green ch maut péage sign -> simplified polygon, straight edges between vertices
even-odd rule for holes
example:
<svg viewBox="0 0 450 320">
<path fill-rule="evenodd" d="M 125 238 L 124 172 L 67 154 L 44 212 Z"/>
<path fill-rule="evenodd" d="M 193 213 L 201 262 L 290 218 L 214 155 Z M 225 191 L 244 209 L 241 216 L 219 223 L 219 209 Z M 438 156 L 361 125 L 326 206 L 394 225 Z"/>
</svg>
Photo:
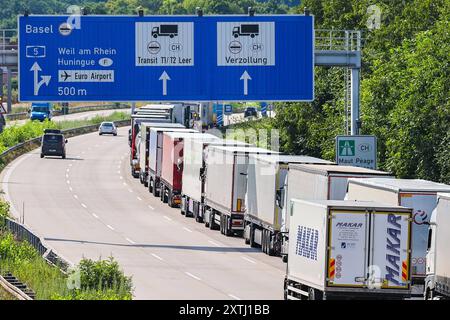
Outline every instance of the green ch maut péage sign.
<svg viewBox="0 0 450 320">
<path fill-rule="evenodd" d="M 377 169 L 377 142 L 376 137 L 367 135 L 368 136 L 336 136 L 336 163 L 339 165 L 344 165 L 368 168 L 373 169 Z"/>
</svg>

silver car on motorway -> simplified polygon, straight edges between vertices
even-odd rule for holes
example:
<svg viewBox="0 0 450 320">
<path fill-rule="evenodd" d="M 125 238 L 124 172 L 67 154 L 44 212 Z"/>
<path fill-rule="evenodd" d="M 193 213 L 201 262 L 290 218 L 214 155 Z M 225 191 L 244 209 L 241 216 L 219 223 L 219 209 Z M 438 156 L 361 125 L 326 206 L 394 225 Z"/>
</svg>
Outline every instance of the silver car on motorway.
<svg viewBox="0 0 450 320">
<path fill-rule="evenodd" d="M 116 125 L 112 122 L 102 122 L 99 128 L 99 135 L 106 134 L 113 134 L 115 137 L 117 134 L 117 129 Z"/>
</svg>

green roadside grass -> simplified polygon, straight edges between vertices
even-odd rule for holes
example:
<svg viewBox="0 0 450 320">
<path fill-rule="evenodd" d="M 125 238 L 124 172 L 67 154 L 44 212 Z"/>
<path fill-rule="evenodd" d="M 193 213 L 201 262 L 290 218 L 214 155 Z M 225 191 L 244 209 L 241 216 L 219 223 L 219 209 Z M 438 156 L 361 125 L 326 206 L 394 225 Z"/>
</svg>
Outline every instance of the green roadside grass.
<svg viewBox="0 0 450 320">
<path fill-rule="evenodd" d="M 0 286 L 0 301 L 3 300 L 16 300 L 16 299 Z"/>
<path fill-rule="evenodd" d="M 108 116 L 97 116 L 90 119 L 76 120 L 71 120 L 56 122 L 45 120 L 44 122 L 34 121 L 29 121 L 22 125 L 17 125 L 5 128 L 3 132 L 0 135 L 0 153 L 15 145 L 42 135 L 45 129 L 49 128 L 54 129 L 59 129 L 63 130 L 86 126 L 99 124 L 104 121 L 117 121 L 130 119 L 130 115 L 124 112 L 117 111 Z"/>
<path fill-rule="evenodd" d="M 105 260 L 98 260 L 82 259 L 74 270 L 64 274 L 58 268 L 47 263 L 27 241 L 19 241 L 9 232 L 0 226 L 0 274 L 11 273 L 35 292 L 37 300 L 132 300 L 132 277 L 126 277 L 117 262 L 111 257 Z M 0 293 L 0 300 L 13 298 L 3 290 Z"/>
</svg>

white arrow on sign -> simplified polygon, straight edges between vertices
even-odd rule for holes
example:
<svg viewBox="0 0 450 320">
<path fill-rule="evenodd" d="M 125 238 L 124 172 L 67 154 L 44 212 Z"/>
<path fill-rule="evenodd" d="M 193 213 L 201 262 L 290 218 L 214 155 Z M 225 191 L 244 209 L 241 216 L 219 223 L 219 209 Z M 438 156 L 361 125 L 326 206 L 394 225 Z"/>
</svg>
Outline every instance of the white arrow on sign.
<svg viewBox="0 0 450 320">
<path fill-rule="evenodd" d="M 48 86 L 51 79 L 51 76 L 41 76 L 42 81 L 38 81 L 39 77 L 39 71 L 43 71 L 42 70 L 37 62 L 35 62 L 32 66 L 30 70 L 34 72 L 34 94 L 35 96 L 38 95 L 39 90 L 41 86 L 45 83 Z"/>
<path fill-rule="evenodd" d="M 243 80 L 244 82 L 244 95 L 248 95 L 248 80 L 252 80 L 252 79 L 246 70 L 245 70 L 241 77 L 240 76 L 240 80 Z"/>
<path fill-rule="evenodd" d="M 163 94 L 164 96 L 167 95 L 167 83 L 168 79 L 170 81 L 171 79 L 165 70 L 160 77 L 160 78 L 158 79 L 163 81 Z"/>
</svg>

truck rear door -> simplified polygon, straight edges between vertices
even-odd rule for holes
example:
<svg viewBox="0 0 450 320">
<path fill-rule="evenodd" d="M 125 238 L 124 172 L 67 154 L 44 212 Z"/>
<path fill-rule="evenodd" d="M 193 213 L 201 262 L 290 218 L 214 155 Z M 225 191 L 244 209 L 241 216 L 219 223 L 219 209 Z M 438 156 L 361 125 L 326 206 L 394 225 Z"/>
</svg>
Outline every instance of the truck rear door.
<svg viewBox="0 0 450 320">
<path fill-rule="evenodd" d="M 409 275 L 410 247 L 410 237 L 411 233 L 409 219 L 409 213 L 405 212 L 373 212 L 371 218 L 372 219 L 370 237 L 370 257 L 371 273 L 369 281 L 369 285 L 376 287 L 395 289 L 409 289 L 410 283 Z"/>
<path fill-rule="evenodd" d="M 411 262 L 412 274 L 413 276 L 424 277 L 426 276 L 426 258 L 427 246 L 429 223 L 432 213 L 437 203 L 437 198 L 436 193 L 400 193 L 400 205 L 409 208 L 413 208 L 412 240 L 412 255 Z"/>
<path fill-rule="evenodd" d="M 328 286 L 339 287 L 364 287 L 367 270 L 367 251 L 366 253 L 367 236 L 369 228 L 369 213 L 364 211 L 355 211 L 331 210 L 329 222 L 329 238 L 328 281 Z"/>
</svg>

